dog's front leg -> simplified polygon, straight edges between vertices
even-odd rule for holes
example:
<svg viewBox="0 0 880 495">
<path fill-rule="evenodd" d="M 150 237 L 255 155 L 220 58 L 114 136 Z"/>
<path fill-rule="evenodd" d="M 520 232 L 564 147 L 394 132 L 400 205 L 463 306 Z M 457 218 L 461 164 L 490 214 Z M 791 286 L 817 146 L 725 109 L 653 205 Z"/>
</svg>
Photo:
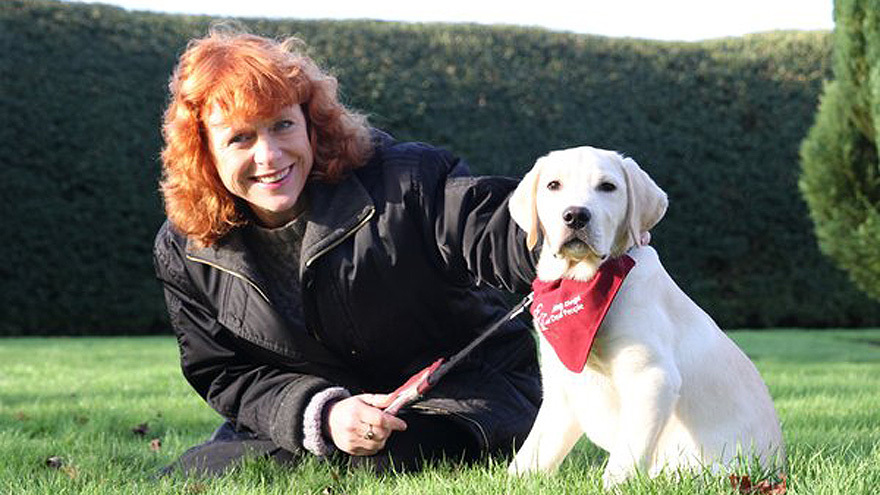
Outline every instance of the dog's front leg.
<svg viewBox="0 0 880 495">
<path fill-rule="evenodd" d="M 606 488 L 616 485 L 639 472 L 647 474 L 655 453 L 658 438 L 673 412 L 680 391 L 681 379 L 672 357 L 641 344 L 623 348 L 612 360 L 612 379 L 619 395 L 620 413 L 616 436 L 602 480 Z"/>
<path fill-rule="evenodd" d="M 508 468 L 509 473 L 520 475 L 536 471 L 551 472 L 557 468 L 582 434 L 580 426 L 566 399 L 563 391 L 556 380 L 548 380 L 544 378 L 544 397 L 535 421 L 527 438 Z"/>
</svg>

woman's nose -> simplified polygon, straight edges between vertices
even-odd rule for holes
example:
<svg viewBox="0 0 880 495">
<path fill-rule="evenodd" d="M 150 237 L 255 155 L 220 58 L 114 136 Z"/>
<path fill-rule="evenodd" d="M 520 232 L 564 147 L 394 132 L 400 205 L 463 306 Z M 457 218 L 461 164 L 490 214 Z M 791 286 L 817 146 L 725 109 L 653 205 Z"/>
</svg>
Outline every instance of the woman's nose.
<svg viewBox="0 0 880 495">
<path fill-rule="evenodd" d="M 276 139 L 271 136 L 263 135 L 258 135 L 255 145 L 254 152 L 254 160 L 257 164 L 264 165 L 270 165 L 281 156 L 280 146 Z"/>
</svg>

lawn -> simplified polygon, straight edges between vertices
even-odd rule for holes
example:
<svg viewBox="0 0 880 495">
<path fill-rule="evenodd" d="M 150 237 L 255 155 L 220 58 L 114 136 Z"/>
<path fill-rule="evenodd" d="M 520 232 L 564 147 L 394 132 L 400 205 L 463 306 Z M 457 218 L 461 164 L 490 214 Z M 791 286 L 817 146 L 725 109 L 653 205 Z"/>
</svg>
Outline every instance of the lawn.
<svg viewBox="0 0 880 495">
<path fill-rule="evenodd" d="M 518 479 L 507 476 L 502 460 L 462 469 L 441 464 L 418 475 L 376 477 L 362 471 L 348 471 L 311 461 L 294 471 L 286 470 L 256 459 L 221 479 L 196 481 L 180 479 L 154 479 L 154 473 L 192 445 L 204 440 L 220 420 L 189 388 L 179 372 L 175 340 L 170 337 L 110 338 L 0 339 L 0 494 L 36 493 L 55 494 L 143 493 L 206 494 L 401 494 L 426 493 L 530 494 L 601 493 L 601 470 L 606 456 L 583 440 L 556 475 Z M 755 361 L 770 388 L 782 421 L 789 455 L 789 494 L 872 494 L 880 492 L 880 330 L 800 331 L 732 331 L 731 335 Z M 706 493 L 736 494 L 725 479 L 702 477 L 694 479 L 636 480 L 625 487 L 624 493 L 681 494 Z"/>
</svg>

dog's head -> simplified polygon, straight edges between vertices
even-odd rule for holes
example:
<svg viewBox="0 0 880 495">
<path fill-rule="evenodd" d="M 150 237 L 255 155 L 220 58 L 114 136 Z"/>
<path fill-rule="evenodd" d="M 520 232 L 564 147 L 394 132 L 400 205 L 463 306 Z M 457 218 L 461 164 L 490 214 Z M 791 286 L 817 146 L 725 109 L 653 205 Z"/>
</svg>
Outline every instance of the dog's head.
<svg viewBox="0 0 880 495">
<path fill-rule="evenodd" d="M 634 160 L 622 156 L 616 152 L 587 147 L 579 147 L 553 152 L 539 159 L 523 179 L 511 197 L 509 204 L 511 214 L 516 223 L 527 232 L 527 241 L 530 248 L 536 245 L 539 233 L 543 234 L 543 257 L 548 254 L 575 264 L 585 262 L 597 266 L 606 258 L 620 255 L 633 245 L 660 220 L 665 213 L 668 204 L 666 195 Z"/>
</svg>

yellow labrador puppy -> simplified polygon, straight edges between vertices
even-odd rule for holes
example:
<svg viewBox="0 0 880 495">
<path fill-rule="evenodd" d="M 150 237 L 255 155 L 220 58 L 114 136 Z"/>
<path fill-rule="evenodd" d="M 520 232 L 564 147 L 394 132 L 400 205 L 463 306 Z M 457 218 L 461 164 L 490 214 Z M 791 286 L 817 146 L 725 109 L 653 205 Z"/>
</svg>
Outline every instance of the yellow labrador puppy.
<svg viewBox="0 0 880 495">
<path fill-rule="evenodd" d="M 656 251 L 640 242 L 666 212 L 667 196 L 633 160 L 611 151 L 582 147 L 552 152 L 539 160 L 514 192 L 509 205 L 513 219 L 527 232 L 530 248 L 543 240 L 535 285 L 536 294 L 562 290 L 561 297 L 533 301 L 532 310 L 537 329 L 542 333 L 540 349 L 544 399 L 532 430 L 510 466 L 511 473 L 555 470 L 582 434 L 610 454 L 602 479 L 608 488 L 641 472 L 653 477 L 663 470 L 711 470 L 718 473 L 733 470 L 739 460 L 760 461 L 764 467 L 781 467 L 785 457 L 779 421 L 767 389 L 753 364 L 704 311 L 682 292 L 662 266 Z"/>
</svg>

